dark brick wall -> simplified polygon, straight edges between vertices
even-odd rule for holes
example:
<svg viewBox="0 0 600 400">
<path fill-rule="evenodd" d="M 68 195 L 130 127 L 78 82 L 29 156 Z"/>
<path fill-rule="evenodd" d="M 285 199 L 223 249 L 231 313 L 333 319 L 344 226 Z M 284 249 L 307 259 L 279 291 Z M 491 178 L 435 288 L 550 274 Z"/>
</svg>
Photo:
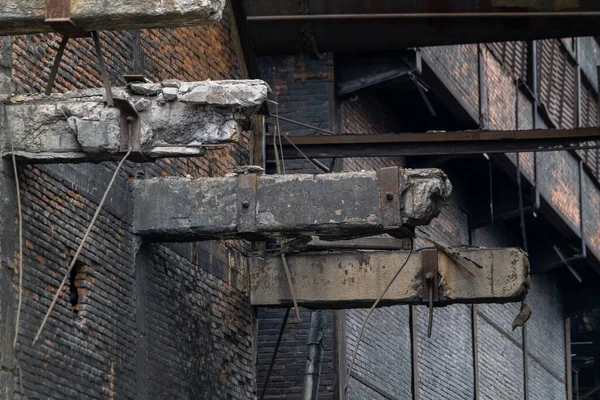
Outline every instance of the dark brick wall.
<svg viewBox="0 0 600 400">
<path fill-rule="evenodd" d="M 331 129 L 328 98 L 328 88 L 329 82 L 326 76 L 329 70 L 326 60 L 315 60 L 307 56 L 288 56 L 260 57 L 259 62 L 262 77 L 271 87 L 273 91 L 270 98 L 278 103 L 277 108 L 272 102 L 268 105 L 271 116 L 277 115 L 323 129 Z M 294 310 L 290 314 L 285 331 L 266 393 L 267 398 L 281 396 L 301 396 L 306 365 L 308 332 L 310 324 L 310 310 L 301 308 L 301 322 L 296 321 Z M 257 385 L 259 393 L 261 392 L 285 310 L 257 308 L 258 328 Z M 325 311 L 326 336 L 319 393 L 324 399 L 332 397 L 334 376 L 333 369 L 333 312 Z M 307 160 L 284 160 L 281 164 L 281 173 L 291 174 L 306 173 L 320 173 Z M 323 134 L 285 121 L 280 121 L 279 126 L 283 134 L 303 136 Z M 273 160 L 268 160 L 267 173 L 276 173 L 276 166 Z M 276 132 L 276 119 L 269 119 L 269 134 Z M 320 76 L 320 79 L 309 78 L 302 81 L 303 72 L 308 76 Z M 331 159 L 319 159 L 325 165 L 330 165 Z"/>
<path fill-rule="evenodd" d="M 423 59 L 429 65 L 442 81 L 447 82 L 452 82 L 453 84 L 447 85 L 452 94 L 458 99 L 472 118 L 477 121 L 479 118 L 479 101 L 478 78 L 477 49 L 477 45 L 469 44 L 470 45 L 450 46 L 446 46 L 423 48 L 421 52 Z"/>
<path fill-rule="evenodd" d="M 295 121 L 329 130 L 330 126 L 330 120 L 328 96 L 328 88 L 329 82 L 325 76 L 329 70 L 326 60 L 315 60 L 307 56 L 276 56 L 272 57 L 260 57 L 259 62 L 262 77 L 272 88 L 271 100 L 277 101 L 279 105 L 269 104 L 270 115 L 279 115 Z M 305 160 L 283 160 L 286 173 L 318 173 L 317 169 Z M 303 136 L 322 135 L 323 133 L 281 120 L 279 126 L 283 134 Z M 276 119 L 270 119 L 269 133 L 276 133 Z M 307 76 L 319 76 L 323 79 L 311 79 L 302 80 L 303 68 Z M 270 163 L 267 170 L 276 172 L 275 163 Z M 330 165 L 330 159 L 319 159 L 323 164 Z"/>
<path fill-rule="evenodd" d="M 147 395 L 152 398 L 187 398 L 191 399 L 212 398 L 252 398 L 254 385 L 252 344 L 252 310 L 243 291 L 246 281 L 241 281 L 238 287 L 231 285 L 227 279 L 220 279 L 208 273 L 166 247 L 158 245 L 151 245 L 141 250 L 147 252 L 148 264 L 144 266 L 147 283 L 146 289 L 147 337 Z"/>
<path fill-rule="evenodd" d="M 38 343 L 31 345 L 33 337 L 115 168 L 115 163 L 42 166 L 18 166 L 23 200 L 25 241 L 23 306 L 18 346 L 13 350 L 11 340 L 2 340 L 0 384 L 11 382 L 6 394 L 16 391 L 15 398 L 209 398 L 248 399 L 253 397 L 254 387 L 252 312 L 247 295 L 247 244 L 236 241 L 144 246 L 138 253 L 139 244 L 130 232 L 130 207 L 128 181 L 151 176 L 223 176 L 234 166 L 248 161 L 248 134 L 243 134 L 240 143 L 228 145 L 201 158 L 165 159 L 149 164 L 127 163 L 119 175 L 103 211 L 82 253 L 73 286 L 68 282 Z M 122 83 L 122 74 L 142 71 L 150 79 L 176 78 L 190 80 L 243 78 L 247 74 L 231 9 L 227 7 L 223 22 L 211 27 L 142 31 L 100 32 L 112 83 Z M 13 288 L 0 297 L 1 334 L 14 331 L 18 271 L 13 266 L 18 264 L 13 222 L 15 218 L 14 183 L 10 178 L 12 166 L 3 165 L 2 186 L 3 193 L 0 288 Z M 12 45 L 12 90 L 18 93 L 41 92 L 44 88 L 58 43 L 57 35 L 15 36 Z M 90 40 L 78 39 L 68 45 L 54 90 L 60 91 L 101 85 Z M 75 312 L 69 300 L 77 292 L 79 304 Z M 0 73 L 7 75 L 4 62 Z"/>
<path fill-rule="evenodd" d="M 301 321 L 297 321 L 294 310 L 291 310 L 266 392 L 265 398 L 289 398 L 293 396 L 302 396 L 303 384 L 307 358 L 307 345 L 311 311 L 302 307 L 300 311 Z M 267 371 L 270 363 L 285 311 L 284 309 L 257 308 L 258 327 L 257 382 L 258 394 L 262 392 Z M 325 311 L 325 332 L 324 351 L 319 390 L 320 398 L 331 399 L 333 388 L 333 312 Z"/>
<path fill-rule="evenodd" d="M 365 134 L 388 133 L 397 131 L 399 124 L 396 112 L 391 107 L 381 100 L 375 92 L 363 90 L 357 93 L 352 97 L 343 100 L 340 105 L 341 111 L 341 120 L 342 132 L 347 132 L 357 134 Z M 345 158 L 342 162 L 343 170 L 353 171 L 368 170 L 373 170 L 384 166 L 403 165 L 403 157 L 371 157 L 369 158 Z"/>
<path fill-rule="evenodd" d="M 373 312 L 366 326 L 353 369 L 353 373 L 357 374 L 367 381 L 400 399 L 411 398 L 411 382 L 412 376 L 410 330 L 409 323 L 409 310 L 407 306 L 397 306 L 378 309 Z M 368 310 L 346 310 L 347 361 L 351 359 L 361 325 Z M 348 395 L 350 399 L 371 399 L 376 398 L 376 391 L 351 378 L 348 389 Z"/>
</svg>

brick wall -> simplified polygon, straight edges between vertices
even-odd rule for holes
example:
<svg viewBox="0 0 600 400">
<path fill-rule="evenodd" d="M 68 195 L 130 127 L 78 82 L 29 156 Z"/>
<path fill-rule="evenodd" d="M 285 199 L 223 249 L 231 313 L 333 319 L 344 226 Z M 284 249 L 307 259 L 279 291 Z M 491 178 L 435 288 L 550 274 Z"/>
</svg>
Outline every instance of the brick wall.
<svg viewBox="0 0 600 400">
<path fill-rule="evenodd" d="M 307 345 L 311 311 L 302 307 L 300 311 L 301 321 L 297 321 L 294 309 L 290 312 L 266 392 L 265 398 L 301 398 L 308 351 Z M 256 376 L 258 393 L 262 392 L 267 371 L 270 363 L 285 311 L 281 309 L 257 308 L 258 330 L 258 347 Z M 324 323 L 325 329 L 324 351 L 319 390 L 319 398 L 331 400 L 333 391 L 333 312 L 326 310 Z"/>
<path fill-rule="evenodd" d="M 324 129 L 330 130 L 330 118 L 328 98 L 328 86 L 329 82 L 326 76 L 329 70 L 326 60 L 315 60 L 307 56 L 276 56 L 272 57 L 261 57 L 259 61 L 262 79 L 269 83 L 272 89 L 271 100 L 279 102 L 278 106 L 269 103 L 269 110 L 271 115 L 277 115 L 306 124 Z M 283 134 L 303 136 L 322 135 L 323 133 L 281 120 L 279 126 Z M 314 166 L 304 159 L 283 161 L 287 173 L 318 173 Z M 276 119 L 270 119 L 269 134 L 276 132 Z M 270 161 L 268 171 L 276 172 L 275 163 Z M 330 165 L 330 159 L 319 159 L 323 164 Z M 303 80 L 303 70 L 305 75 L 314 77 Z M 316 75 L 321 77 L 315 80 Z"/>
<path fill-rule="evenodd" d="M 163 159 L 151 164 L 128 163 L 120 173 L 97 223 L 38 343 L 32 345 L 33 337 L 115 168 L 115 163 L 63 165 L 19 166 L 23 204 L 25 245 L 23 305 L 18 345 L 13 349 L 11 340 L 2 340 L 0 383 L 10 382 L 10 386 L 2 386 L 2 397 L 19 398 L 153 398 L 157 397 L 250 399 L 254 391 L 252 313 L 246 291 L 248 280 L 245 244 L 236 241 L 141 246 L 130 232 L 130 208 L 128 182 L 134 179 L 169 175 L 222 176 L 233 166 L 247 162 L 248 135 L 244 135 L 239 143 L 209 152 L 206 157 L 186 159 Z M 122 75 L 141 71 L 151 79 L 173 78 L 191 80 L 244 78 L 247 73 L 232 12 L 229 6 L 221 23 L 210 27 L 143 31 L 101 32 L 108 69 L 113 83 L 122 84 Z M 12 44 L 12 90 L 17 93 L 43 92 L 58 42 L 57 35 L 14 36 Z M 10 165 L 3 165 L 2 186 L 3 193 L 0 278 L 2 289 L 9 287 L 0 300 L 3 334 L 14 331 L 18 264 L 14 235 L 15 207 Z M 71 40 L 64 57 L 54 91 L 101 86 L 91 42 L 84 39 Z M 9 66 L 2 64 L 2 72 L 4 81 Z"/>
<path fill-rule="evenodd" d="M 398 125 L 397 116 L 393 109 L 379 98 L 376 93 L 369 91 L 360 91 L 350 98 L 343 100 L 340 105 L 341 111 L 341 120 L 342 132 L 358 134 L 365 134 L 388 133 L 397 131 Z M 403 157 L 371 157 L 369 158 L 346 158 L 342 160 L 343 170 L 351 171 L 372 170 L 386 166 L 403 165 Z"/>
<path fill-rule="evenodd" d="M 519 311 L 519 304 L 479 305 L 475 313 L 477 328 L 474 335 L 472 308 L 466 304 L 434 309 L 433 337 L 426 338 L 428 310 L 423 306 L 415 307 L 416 335 L 411 337 L 408 307 L 398 306 L 377 310 L 368 322 L 353 371 L 358 378 L 351 378 L 347 395 L 351 399 L 381 398 L 377 388 L 400 398 L 412 397 L 411 378 L 411 339 L 417 343 L 418 390 L 421 399 L 474 398 L 473 339 L 477 340 L 479 352 L 476 364 L 480 378 L 480 399 L 508 399 L 523 398 L 524 388 L 522 330 L 511 331 L 511 323 Z M 564 342 L 549 337 L 564 338 L 563 310 L 556 292 L 556 282 L 551 275 L 532 276 L 533 288 L 527 298 L 536 315 L 532 317 L 529 338 L 529 394 L 535 391 L 551 398 L 565 398 L 564 371 Z M 488 91 L 485 103 L 489 108 L 490 126 L 495 129 L 531 128 L 533 123 L 532 104 L 524 94 L 516 89 L 513 70 L 502 65 L 503 59 L 495 56 L 484 45 L 483 59 L 486 83 Z M 433 66 L 453 94 L 466 104 L 471 115 L 478 116 L 477 46 L 449 46 L 423 50 L 424 61 Z M 451 204 L 424 230 L 436 240 L 452 245 L 468 245 L 468 216 L 463 210 L 469 206 L 469 163 L 457 164 L 446 170 L 455 188 Z M 395 123 L 403 116 L 388 107 L 384 101 L 368 91 L 360 91 L 358 95 L 341 100 L 341 132 L 366 133 L 393 132 Z M 292 361 L 301 354 L 295 350 L 302 344 L 301 340 L 294 349 L 285 346 L 276 365 L 276 382 L 281 384 L 280 389 L 273 388 L 269 395 L 285 395 L 292 384 L 297 393 L 300 389 L 291 377 L 302 370 Z M 472 233 L 474 246 L 516 246 L 519 240 L 507 226 L 496 224 L 477 229 Z M 346 315 L 346 361 L 350 360 L 365 310 L 347 310 Z M 258 312 L 269 323 L 261 329 L 259 347 L 272 348 L 282 315 L 269 310 Z M 289 79 L 281 79 L 281 89 L 292 98 L 315 99 L 325 94 L 326 86 L 292 86 Z M 343 170 L 369 169 L 400 164 L 402 160 L 370 158 L 344 160 Z M 299 102 L 290 107 L 298 117 L 316 115 L 311 102 Z M 291 57 L 287 65 L 271 64 L 270 76 L 291 76 Z M 521 159 L 525 175 L 531 178 L 533 174 L 532 154 L 522 154 Z M 306 333 L 308 327 L 294 326 L 293 334 Z M 566 184 L 565 175 L 556 176 L 548 174 L 547 179 L 560 180 Z M 573 199 L 565 198 L 562 206 L 569 208 L 574 204 Z M 551 170 L 542 157 L 538 161 L 545 171 Z M 558 186 L 546 186 L 551 190 L 560 191 Z M 568 196 L 575 191 L 562 189 Z"/>
<path fill-rule="evenodd" d="M 326 60 L 315 60 L 307 56 L 290 55 L 258 58 L 262 77 L 272 88 L 271 100 L 276 101 L 279 105 L 269 104 L 269 111 L 272 116 L 278 115 L 299 122 L 324 129 L 331 129 L 328 98 L 328 88 L 329 82 L 326 76 L 329 70 Z M 285 396 L 301 396 L 306 365 L 308 332 L 310 324 L 310 310 L 300 308 L 302 322 L 297 322 L 294 311 L 291 311 L 266 392 L 266 398 L 288 398 Z M 262 390 L 266 374 L 268 369 L 285 310 L 257 308 L 258 328 L 257 383 L 259 394 Z M 321 398 L 331 398 L 333 391 L 333 312 L 325 311 L 326 335 L 319 393 Z M 281 164 L 281 173 L 291 174 L 306 173 L 321 173 L 305 159 L 290 160 L 285 158 Z M 303 136 L 323 134 L 310 129 L 281 120 L 279 126 L 283 134 Z M 276 166 L 273 160 L 267 160 L 267 173 L 276 173 Z M 269 134 L 276 132 L 276 119 L 269 119 Z M 330 165 L 331 159 L 319 159 L 325 165 Z"/>
</svg>

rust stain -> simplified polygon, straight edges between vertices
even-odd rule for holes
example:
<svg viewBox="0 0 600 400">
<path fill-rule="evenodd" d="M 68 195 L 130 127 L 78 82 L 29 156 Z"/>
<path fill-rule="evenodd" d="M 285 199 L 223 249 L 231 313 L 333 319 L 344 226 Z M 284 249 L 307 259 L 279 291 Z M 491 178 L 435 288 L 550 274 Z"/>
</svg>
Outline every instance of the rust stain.
<svg viewBox="0 0 600 400">
<path fill-rule="evenodd" d="M 113 361 L 110 366 L 109 385 L 109 400 L 114 400 L 115 394 L 114 389 L 115 369 L 115 362 Z"/>
</svg>

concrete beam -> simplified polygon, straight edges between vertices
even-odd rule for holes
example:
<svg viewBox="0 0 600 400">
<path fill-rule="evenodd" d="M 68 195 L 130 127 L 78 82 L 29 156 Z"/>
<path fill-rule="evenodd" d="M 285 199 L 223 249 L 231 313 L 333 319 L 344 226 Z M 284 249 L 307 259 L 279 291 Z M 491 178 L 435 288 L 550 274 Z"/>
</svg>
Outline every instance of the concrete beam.
<svg viewBox="0 0 600 400">
<path fill-rule="evenodd" d="M 133 143 L 133 147 L 139 147 L 139 160 L 169 156 L 173 157 L 202 155 L 206 145 L 236 141 L 243 130 L 248 128 L 251 118 L 266 98 L 269 89 L 266 83 L 255 80 L 190 82 L 168 80 L 161 83 L 132 83 L 126 88 L 113 89 L 114 96 L 126 99 L 139 114 L 139 143 Z M 48 96 L 40 95 L 4 97 L 0 103 L 0 134 L 5 144 L 4 150 L 10 150 L 10 137 L 14 140 L 15 151 L 19 159 L 34 162 L 82 162 L 118 159 L 126 152 L 128 143 L 127 130 L 121 133 L 121 124 L 125 119 L 118 108 L 106 106 L 104 102 L 105 89 L 87 89 Z"/>
<path fill-rule="evenodd" d="M 408 251 L 383 252 L 300 253 L 288 255 L 286 260 L 289 265 L 294 292 L 299 305 L 321 308 L 359 308 L 371 306 L 408 256 Z M 439 284 L 437 305 L 446 305 L 454 303 L 500 303 L 520 301 L 525 297 L 529 283 L 529 262 L 524 253 L 514 248 L 493 249 L 477 248 L 459 248 L 451 250 L 467 258 L 461 259 L 464 266 L 460 266 L 443 252 L 437 252 Z M 292 302 L 281 256 L 269 256 L 262 259 L 255 259 L 251 274 L 251 303 L 256 306 L 291 306 Z M 423 250 L 414 251 L 404 268 L 381 302 L 382 306 L 398 304 L 424 304 L 423 281 Z"/>
<path fill-rule="evenodd" d="M 380 172 L 335 173 L 320 175 L 244 175 L 221 178 L 166 178 L 143 180 L 134 183 L 134 196 L 135 212 L 133 228 L 136 233 L 158 241 L 243 237 L 253 239 L 274 236 L 287 236 L 318 235 L 332 237 L 355 237 L 389 233 L 405 237 L 414 226 L 428 224 L 440 211 L 450 198 L 452 187 L 446 175 L 440 169 L 400 169 L 396 168 L 383 168 Z"/>
<path fill-rule="evenodd" d="M 118 0 L 67 0 L 63 1 L 70 9 L 71 20 L 79 28 L 86 31 L 146 28 L 165 28 L 198 25 L 217 22 L 221 19 L 225 0 L 173 0 L 169 1 L 155 0 L 130 0 L 126 1 Z M 0 3 L 0 35 L 10 35 L 27 34 L 52 31 L 51 26 L 45 22 L 47 0 L 5 0 Z"/>
</svg>

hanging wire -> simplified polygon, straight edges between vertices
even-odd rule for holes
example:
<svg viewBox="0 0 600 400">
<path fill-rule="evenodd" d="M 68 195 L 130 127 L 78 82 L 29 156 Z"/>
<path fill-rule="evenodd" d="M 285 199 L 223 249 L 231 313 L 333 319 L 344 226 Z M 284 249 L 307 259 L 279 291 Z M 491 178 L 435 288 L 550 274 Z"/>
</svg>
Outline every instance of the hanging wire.
<svg viewBox="0 0 600 400">
<path fill-rule="evenodd" d="M 372 313 L 379 303 L 384 296 L 395 281 L 408 262 L 413 252 L 414 245 L 414 241 L 411 237 L 410 242 L 410 248 L 409 253 L 404 261 L 377 299 L 368 311 L 361 325 L 354 349 L 353 353 L 346 377 L 344 388 L 344 392 L 346 392 L 348 388 L 349 381 L 354 363 L 356 358 L 357 353 L 364 331 L 364 329 Z"/>
<path fill-rule="evenodd" d="M 36 343 L 44 327 L 67 280 L 91 231 L 109 194 L 111 188 L 124 162 L 128 158 L 132 151 L 131 138 L 131 134 L 129 134 L 129 143 L 128 150 L 117 166 L 100 202 L 92 219 L 75 254 L 64 276 L 62 281 L 55 294 L 53 299 L 39 328 L 33 341 L 33 345 Z"/>
<path fill-rule="evenodd" d="M 11 129 L 7 129 L 10 140 L 11 148 L 11 155 L 15 180 L 18 215 L 18 219 L 19 229 L 18 233 L 19 241 L 19 263 L 18 267 L 19 271 L 18 294 L 18 303 L 15 324 L 15 333 L 13 342 L 13 346 L 16 346 L 19 333 L 20 316 L 22 305 L 22 300 L 23 260 L 23 225 L 22 208 L 20 190 L 20 186 L 16 158 L 14 147 L 14 141 Z M 6 110 L 6 107 L 3 107 L 5 121 L 8 121 Z"/>
</svg>

